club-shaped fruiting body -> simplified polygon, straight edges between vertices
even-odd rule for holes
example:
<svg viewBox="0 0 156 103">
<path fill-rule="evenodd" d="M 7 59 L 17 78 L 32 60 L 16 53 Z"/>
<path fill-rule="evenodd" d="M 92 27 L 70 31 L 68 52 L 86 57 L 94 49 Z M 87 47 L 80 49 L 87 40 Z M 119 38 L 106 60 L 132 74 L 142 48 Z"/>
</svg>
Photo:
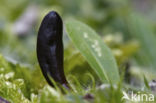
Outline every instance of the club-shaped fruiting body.
<svg viewBox="0 0 156 103">
<path fill-rule="evenodd" d="M 61 18 L 55 11 L 51 11 L 45 16 L 40 26 L 37 39 L 37 56 L 40 67 L 42 70 L 42 72 L 48 83 L 52 86 L 53 86 L 53 83 L 51 81 L 50 77 L 51 77 L 57 82 L 63 85 L 63 86 L 67 86 L 67 82 L 64 74 L 63 65 L 63 44 L 62 40 L 63 30 L 63 23 Z"/>
</svg>

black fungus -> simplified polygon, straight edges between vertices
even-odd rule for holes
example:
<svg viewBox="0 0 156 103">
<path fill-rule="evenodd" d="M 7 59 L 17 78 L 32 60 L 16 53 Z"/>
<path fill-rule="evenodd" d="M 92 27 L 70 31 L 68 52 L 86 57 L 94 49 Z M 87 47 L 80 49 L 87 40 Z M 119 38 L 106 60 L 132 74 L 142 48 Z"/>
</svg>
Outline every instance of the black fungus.
<svg viewBox="0 0 156 103">
<path fill-rule="evenodd" d="M 49 84 L 49 85 L 53 86 L 53 84 L 50 79 L 49 76 L 53 78 L 53 80 L 59 83 L 65 87 L 68 87 L 68 84 L 64 74 L 63 59 L 64 54 L 63 51 L 63 43 L 62 39 L 63 33 L 63 23 L 61 17 L 55 11 L 51 11 L 45 16 L 40 26 L 37 39 L 37 56 L 39 64 L 42 70 L 42 72 L 44 76 Z"/>
</svg>

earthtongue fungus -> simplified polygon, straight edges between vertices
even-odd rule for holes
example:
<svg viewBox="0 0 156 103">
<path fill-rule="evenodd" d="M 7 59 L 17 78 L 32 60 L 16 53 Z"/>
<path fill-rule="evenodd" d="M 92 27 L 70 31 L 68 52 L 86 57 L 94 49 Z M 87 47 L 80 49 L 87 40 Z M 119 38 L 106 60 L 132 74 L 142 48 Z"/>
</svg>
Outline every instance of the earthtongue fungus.
<svg viewBox="0 0 156 103">
<path fill-rule="evenodd" d="M 47 81 L 49 85 L 54 86 L 52 82 L 51 83 L 51 78 L 57 83 L 61 84 L 63 87 L 68 88 L 69 88 L 69 86 L 64 73 L 63 60 L 64 53 L 63 52 L 63 43 L 62 39 L 63 33 L 63 23 L 61 17 L 55 11 L 51 11 L 45 16 L 41 24 L 38 32 L 37 43 L 37 56 L 39 64 L 43 74 Z"/>
</svg>

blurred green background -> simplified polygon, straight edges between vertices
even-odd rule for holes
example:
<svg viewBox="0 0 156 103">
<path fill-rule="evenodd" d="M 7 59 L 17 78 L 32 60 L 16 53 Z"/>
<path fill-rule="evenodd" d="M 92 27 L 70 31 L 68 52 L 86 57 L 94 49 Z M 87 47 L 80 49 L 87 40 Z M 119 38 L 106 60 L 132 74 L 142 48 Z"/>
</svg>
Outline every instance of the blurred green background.
<svg viewBox="0 0 156 103">
<path fill-rule="evenodd" d="M 149 1 L 143 0 L 59 0 L 61 1 L 55 0 L 35 0 L 31 1 L 25 0 L 17 0 L 13 1 L 9 0 L 0 0 L 0 12 L 1 10 L 0 19 L 0 51 L 3 56 L 10 61 L 16 63 L 21 63 L 25 65 L 33 66 L 33 65 L 37 64 L 36 55 L 36 42 L 37 32 L 42 19 L 46 13 L 52 10 L 57 11 L 62 17 L 64 22 L 66 19 L 73 18 L 77 19 L 87 24 L 93 28 L 101 37 L 113 50 L 117 57 L 117 61 L 121 63 L 130 61 L 131 65 L 139 66 L 139 68 L 143 68 L 146 70 L 155 70 L 156 66 L 156 50 L 155 43 L 156 45 L 155 34 L 155 20 L 156 16 L 154 12 L 156 8 L 154 0 L 147 0 Z M 69 40 L 65 31 L 64 34 L 64 42 L 65 48 L 72 48 L 72 45 Z M 70 56 L 70 52 L 69 54 L 65 52 L 65 58 Z"/>
<path fill-rule="evenodd" d="M 156 12 L 156 0 L 0 0 L 0 69 L 5 68 L 0 73 L 2 74 L 9 73 L 12 71 L 16 74 L 13 78 L 22 78 L 27 81 L 30 87 L 25 87 L 28 89 L 23 89 L 23 92 L 27 98 L 30 98 L 30 94 L 33 92 L 37 94 L 39 89 L 43 88 L 46 83 L 40 71 L 37 60 L 36 53 L 36 41 L 38 29 L 42 19 L 49 11 L 54 10 L 58 12 L 61 16 L 64 22 L 68 19 L 73 18 L 78 20 L 92 27 L 99 35 L 103 40 L 111 49 L 116 59 L 119 68 L 121 73 L 125 70 L 125 81 L 128 85 L 132 85 L 136 87 L 140 87 L 143 84 L 144 76 L 150 81 L 156 78 Z M 85 73 L 91 73 L 94 77 L 96 81 L 96 85 L 100 85 L 100 81 L 94 72 L 89 68 L 91 68 L 82 56 L 69 39 L 65 30 L 64 31 L 64 61 L 65 71 L 66 75 L 70 76 L 71 74 L 76 76 L 80 83 L 81 83 L 87 87 L 86 85 L 90 85 L 90 80 L 86 77 L 85 77 Z M 0 95 L 5 97 L 9 99 L 5 94 Z M 35 78 L 32 81 L 31 78 Z M 84 74 L 83 76 L 79 74 Z M 15 81 L 11 79 L 10 81 Z M 28 92 L 30 93 L 25 93 L 24 92 Z"/>
</svg>

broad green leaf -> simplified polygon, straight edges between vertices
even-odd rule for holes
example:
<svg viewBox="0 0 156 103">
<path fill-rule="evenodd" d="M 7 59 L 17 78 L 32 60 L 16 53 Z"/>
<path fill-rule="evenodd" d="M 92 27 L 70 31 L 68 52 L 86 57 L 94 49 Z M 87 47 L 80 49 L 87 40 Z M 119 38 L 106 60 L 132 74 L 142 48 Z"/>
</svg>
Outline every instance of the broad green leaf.
<svg viewBox="0 0 156 103">
<path fill-rule="evenodd" d="M 86 25 L 78 21 L 74 20 L 70 20 L 66 22 L 66 30 L 70 38 L 73 42 L 74 44 L 80 52 L 88 62 L 93 69 L 97 74 L 102 81 L 102 82 L 106 82 L 117 83 L 119 80 L 119 75 L 117 65 L 115 60 L 110 49 L 105 45 L 102 39 L 98 36 L 96 32 Z"/>
</svg>

